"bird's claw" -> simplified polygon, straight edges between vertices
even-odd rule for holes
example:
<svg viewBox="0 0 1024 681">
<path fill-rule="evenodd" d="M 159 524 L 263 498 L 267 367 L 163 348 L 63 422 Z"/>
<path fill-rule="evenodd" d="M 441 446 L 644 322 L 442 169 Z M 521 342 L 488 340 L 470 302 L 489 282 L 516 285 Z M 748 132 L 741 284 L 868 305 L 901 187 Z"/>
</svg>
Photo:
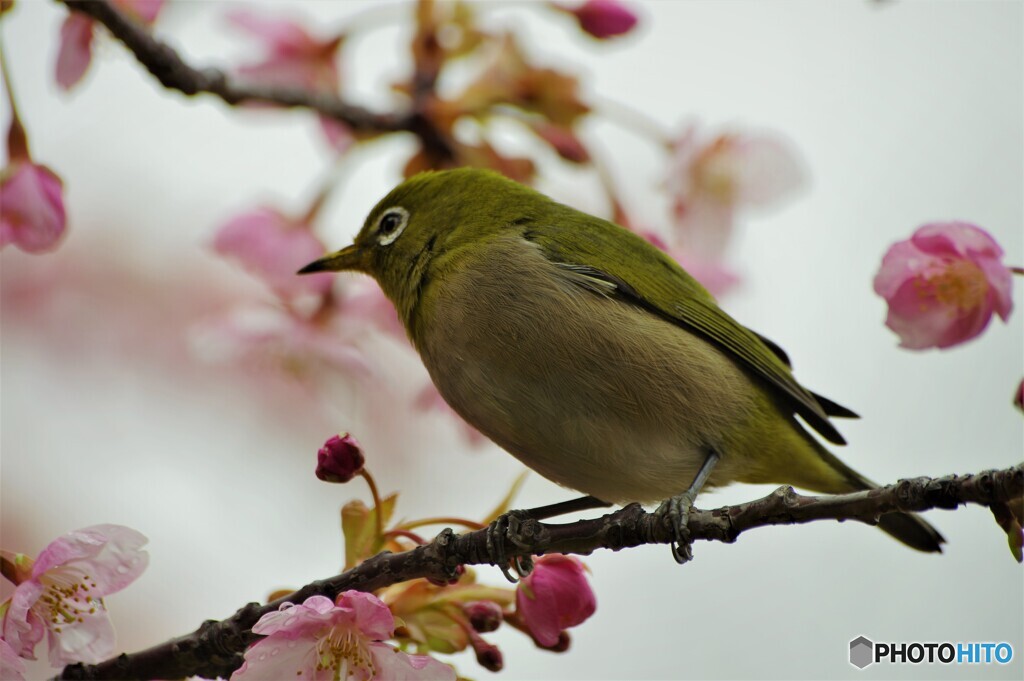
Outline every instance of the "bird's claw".
<svg viewBox="0 0 1024 681">
<path fill-rule="evenodd" d="M 514 583 L 529 575 L 533 569 L 533 560 L 528 556 L 514 556 L 511 560 L 507 556 L 505 550 L 505 538 L 519 548 L 527 548 L 528 544 L 524 542 L 520 531 L 523 521 L 532 518 L 529 512 L 513 510 L 501 515 L 488 526 L 486 534 L 486 551 L 491 562 L 499 567 L 508 581 Z M 509 568 L 510 564 L 517 576 L 513 576 Z"/>
<path fill-rule="evenodd" d="M 688 527 L 689 514 L 694 500 L 695 495 L 688 491 L 682 494 L 666 499 L 658 508 L 657 513 L 663 518 L 667 517 L 671 526 L 673 537 L 670 547 L 674 560 L 679 564 L 684 564 L 693 559 L 692 544 Z"/>
</svg>

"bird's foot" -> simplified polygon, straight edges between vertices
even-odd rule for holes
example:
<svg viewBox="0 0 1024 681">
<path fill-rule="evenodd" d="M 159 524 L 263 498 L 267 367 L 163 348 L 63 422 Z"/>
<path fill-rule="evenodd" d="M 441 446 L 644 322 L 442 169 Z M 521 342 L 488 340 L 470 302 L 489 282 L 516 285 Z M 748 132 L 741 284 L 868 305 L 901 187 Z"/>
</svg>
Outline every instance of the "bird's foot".
<svg viewBox="0 0 1024 681">
<path fill-rule="evenodd" d="M 530 546 L 524 540 L 524 536 L 521 532 L 523 521 L 535 519 L 529 511 L 517 510 L 511 510 L 501 515 L 488 526 L 486 534 L 486 548 L 488 556 L 491 562 L 499 567 L 506 578 L 510 583 L 515 583 L 529 575 L 533 569 L 533 559 L 528 556 L 515 556 L 509 560 L 505 551 L 505 543 L 506 539 L 516 546 L 524 549 Z M 510 566 L 517 576 L 513 576 Z"/>
<path fill-rule="evenodd" d="M 684 564 L 693 559 L 692 544 L 688 527 L 689 516 L 696 494 L 689 490 L 683 493 L 663 501 L 656 512 L 660 519 L 668 518 L 673 534 L 673 540 L 670 545 L 672 556 L 678 564 Z"/>
</svg>

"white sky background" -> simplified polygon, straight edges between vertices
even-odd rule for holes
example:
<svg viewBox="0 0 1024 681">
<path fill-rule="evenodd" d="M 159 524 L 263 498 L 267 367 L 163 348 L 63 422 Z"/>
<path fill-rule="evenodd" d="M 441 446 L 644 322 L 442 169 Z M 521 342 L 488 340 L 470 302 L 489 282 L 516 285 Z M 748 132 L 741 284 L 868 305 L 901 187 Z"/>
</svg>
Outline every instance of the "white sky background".
<svg viewBox="0 0 1024 681">
<path fill-rule="evenodd" d="M 145 299 L 188 279 L 193 296 L 224 289 L 252 296 L 255 286 L 207 253 L 213 230 L 229 216 L 262 201 L 301 211 L 329 166 L 311 115 L 244 111 L 165 92 L 112 41 L 103 42 L 85 82 L 68 96 L 58 92 L 52 78 L 62 9 L 54 2 L 22 1 L 0 28 L 35 158 L 57 171 L 66 182 L 71 230 L 60 251 L 40 258 L 5 250 L 3 286 L 56 277 L 52 286 L 79 286 L 57 311 L 33 316 L 5 301 L 2 322 L 2 545 L 33 554 L 62 532 L 103 521 L 131 525 L 150 537 L 151 567 L 133 587 L 108 599 L 123 649 L 131 652 L 192 630 L 278 588 L 333 575 L 340 564 L 339 505 L 365 488 L 323 485 L 312 476 L 315 450 L 334 429 L 351 429 L 367 444 L 369 463 L 383 489 L 401 489 L 400 516 L 483 515 L 522 467 L 494 446 L 469 452 L 450 423 L 386 403 L 367 406 L 342 389 L 330 420 L 276 409 L 225 368 L 165 357 L 164 348 L 183 348 L 189 327 L 164 298 Z M 864 419 L 840 424 L 850 444 L 839 454 L 874 480 L 968 472 L 1020 462 L 1024 438 L 1021 415 L 1008 402 L 1024 371 L 1021 277 L 1013 284 L 1018 310 L 971 344 L 946 352 L 907 353 L 883 325 L 885 305 L 870 286 L 885 248 L 931 219 L 966 219 L 987 228 L 1008 252 L 1008 263 L 1024 265 L 1023 5 L 1019 2 L 661 2 L 642 3 L 643 29 L 613 44 L 593 44 L 541 10 L 498 9 L 493 22 L 527 29 L 536 59 L 585 71 L 586 92 L 627 103 L 670 129 L 694 118 L 712 127 L 765 128 L 786 133 L 803 155 L 812 181 L 798 199 L 744 221 L 730 257 L 746 284 L 722 302 L 736 317 L 786 347 L 804 384 L 860 412 Z M 927 514 L 949 541 L 945 556 L 919 555 L 865 525 L 825 523 L 750 531 L 734 545 L 698 543 L 694 562 L 680 569 L 663 546 L 588 557 L 598 601 L 597 615 L 573 632 L 572 651 L 559 655 L 541 651 L 508 627 L 489 637 L 505 651 L 505 679 L 831 678 L 1022 678 L 1024 580 L 989 512 L 975 508 Z M 860 672 L 847 665 L 847 642 L 861 633 L 876 641 L 1008 641 L 1016 648 L 1013 664 L 1003 667 L 873 667 Z M 396 141 L 360 151 L 320 223 L 330 248 L 346 245 L 372 204 L 395 182 L 409 145 Z M 181 2 L 168 7 L 157 28 L 196 64 L 229 66 L 254 55 L 251 45 L 224 27 L 221 5 Z M 663 222 L 659 158 L 646 142 L 614 125 L 593 121 L 585 132 L 603 148 L 635 211 L 648 224 Z M 379 107 L 388 101 L 382 78 L 403 73 L 406 30 L 385 28 L 353 43 L 344 71 L 356 96 Z M 368 3 L 316 2 L 276 6 L 329 27 Z M 562 200 L 600 212 L 590 185 L 559 169 L 545 188 Z M 569 493 L 533 475 L 519 501 L 523 507 L 563 500 Z M 737 486 L 700 498 L 704 508 L 756 498 L 772 488 Z M 456 659 L 463 675 L 489 677 L 468 655 Z M 97 294 L 89 268 L 110 274 L 111 283 Z M 502 583 L 498 569 L 484 568 L 481 579 Z"/>
</svg>

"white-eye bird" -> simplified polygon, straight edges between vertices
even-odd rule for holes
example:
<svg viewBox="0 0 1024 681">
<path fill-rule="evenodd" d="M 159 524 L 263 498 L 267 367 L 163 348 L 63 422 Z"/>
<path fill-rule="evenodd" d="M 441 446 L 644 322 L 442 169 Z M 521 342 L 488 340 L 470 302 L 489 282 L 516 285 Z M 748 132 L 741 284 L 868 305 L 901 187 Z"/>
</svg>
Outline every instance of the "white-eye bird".
<svg viewBox="0 0 1024 681">
<path fill-rule="evenodd" d="M 666 254 L 629 230 L 556 202 L 538 192 L 487 170 L 458 169 L 418 174 L 394 188 L 371 212 L 353 244 L 302 269 L 306 272 L 352 270 L 373 275 L 395 307 L 441 396 L 471 425 L 547 479 L 609 503 L 666 501 L 679 543 L 685 544 L 685 516 L 701 486 L 715 487 L 734 482 L 787 484 L 818 492 L 841 494 L 876 486 L 839 460 L 799 424 L 796 415 L 831 443 L 845 444 L 829 417 L 856 417 L 852 412 L 802 387 L 792 374 L 787 357 L 778 346 L 741 325 L 721 309 L 710 294 Z M 879 527 L 904 543 L 921 551 L 941 551 L 942 536 L 916 514 L 892 513 L 881 516 Z"/>
</svg>

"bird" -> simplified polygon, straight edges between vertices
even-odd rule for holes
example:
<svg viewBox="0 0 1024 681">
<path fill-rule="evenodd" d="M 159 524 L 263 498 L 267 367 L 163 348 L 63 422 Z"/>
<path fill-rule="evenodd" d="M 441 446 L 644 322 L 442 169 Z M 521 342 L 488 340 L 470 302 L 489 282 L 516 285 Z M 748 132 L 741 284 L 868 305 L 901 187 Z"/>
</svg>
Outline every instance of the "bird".
<svg viewBox="0 0 1024 681">
<path fill-rule="evenodd" d="M 742 325 L 719 307 L 712 295 L 667 254 L 626 228 L 564 205 L 533 189 L 487 169 L 461 168 L 417 174 L 399 184 L 372 209 L 351 245 L 307 265 L 298 272 L 351 271 L 372 275 L 391 302 L 441 396 L 465 421 L 545 478 L 586 495 L 595 505 L 660 503 L 674 530 L 673 554 L 680 563 L 691 558 L 686 527 L 688 512 L 700 491 L 736 482 L 785 484 L 828 495 L 874 489 L 876 485 L 841 461 L 797 420 L 834 445 L 846 444 L 831 418 L 857 416 L 854 412 L 803 387 L 794 377 L 787 354 L 776 344 Z M 879 516 L 878 527 L 905 544 L 923 552 L 941 552 L 942 535 L 916 514 L 896 512 Z"/>
</svg>

